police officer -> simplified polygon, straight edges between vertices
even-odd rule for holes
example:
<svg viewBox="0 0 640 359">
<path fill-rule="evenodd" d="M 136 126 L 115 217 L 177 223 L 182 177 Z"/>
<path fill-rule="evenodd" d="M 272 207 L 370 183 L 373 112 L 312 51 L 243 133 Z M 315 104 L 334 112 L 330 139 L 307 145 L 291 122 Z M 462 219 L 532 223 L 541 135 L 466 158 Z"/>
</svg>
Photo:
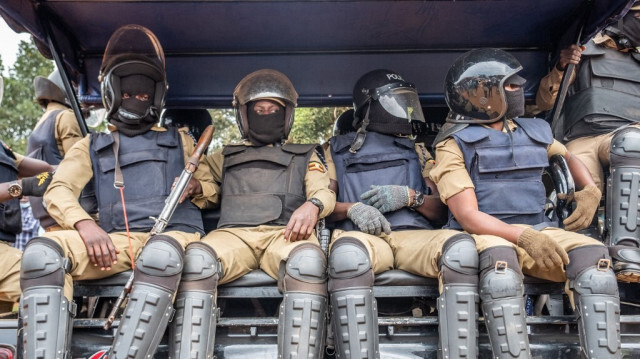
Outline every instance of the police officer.
<svg viewBox="0 0 640 359">
<path fill-rule="evenodd" d="M 278 357 L 321 358 L 323 353 L 327 299 L 326 286 L 326 258 L 313 231 L 318 218 L 323 218 L 332 211 L 335 204 L 335 194 L 328 189 L 329 179 L 324 166 L 316 150 L 318 146 L 285 143 L 293 124 L 297 94 L 290 80 L 277 70 L 265 69 L 253 72 L 241 80 L 235 89 L 233 104 L 243 143 L 235 145 L 229 145 L 207 157 L 215 181 L 220 184 L 221 216 L 218 227 L 199 242 L 190 244 L 186 251 L 186 272 L 177 295 L 174 332 L 170 337 L 170 353 L 175 358 L 192 358 L 195 351 L 206 357 L 212 357 L 215 335 L 216 312 L 215 295 L 217 285 L 234 281 L 252 270 L 261 269 L 273 278 L 277 278 L 284 297 L 279 312 L 278 335 Z M 221 270 L 216 270 L 219 261 Z"/>
<path fill-rule="evenodd" d="M 336 225 L 329 260 L 329 289 L 338 358 L 379 358 L 376 302 L 372 292 L 375 274 L 396 268 L 415 274 L 441 280 L 441 294 L 438 300 L 440 331 L 440 347 L 442 358 L 477 357 L 476 307 L 478 302 L 478 251 L 502 245 L 503 239 L 492 236 L 473 236 L 453 230 L 435 230 L 435 225 L 446 220 L 446 208 L 439 199 L 437 189 L 427 175 L 435 163 L 423 145 L 415 144 L 411 137 L 414 122 L 424 122 L 421 106 L 414 85 L 406 81 L 398 74 L 389 70 L 374 70 L 362 76 L 355 85 L 353 92 L 356 132 L 334 136 L 331 141 L 330 163 L 334 163 L 336 176 L 331 180 L 338 189 L 338 202 L 331 218 L 339 221 Z M 363 333 L 355 337 L 349 333 Z M 499 259 L 500 252 L 494 252 Z"/>
<path fill-rule="evenodd" d="M 532 118 L 520 118 L 524 113 L 523 79 L 516 74 L 523 68 L 513 56 L 499 49 L 477 49 L 464 54 L 455 61 L 447 74 L 445 82 L 445 98 L 451 110 L 459 115 L 454 120 L 455 127 L 446 139 L 436 145 L 437 164 L 431 172 L 431 177 L 440 189 L 440 196 L 450 209 L 449 221 L 445 227 L 463 229 L 469 233 L 497 235 L 504 238 L 516 247 L 521 268 L 517 262 L 484 266 L 491 263 L 486 253 L 480 253 L 481 270 L 502 271 L 501 267 L 535 277 L 557 282 L 567 282 L 568 293 L 577 312 L 581 346 L 586 358 L 620 358 L 619 316 L 620 308 L 617 285 L 606 247 L 598 241 L 580 234 L 559 229 L 556 223 L 548 223 L 544 215 L 545 191 L 541 176 L 550 156 L 557 154 L 563 155 L 580 191 L 576 192 L 577 210 L 563 222 L 567 225 L 588 225 L 599 202 L 600 194 L 584 165 L 561 144 L 553 139 L 550 127 L 544 120 Z M 511 333 L 490 332 L 490 340 L 495 354 L 512 348 Z M 486 301 L 483 306 L 485 317 L 493 322 L 507 309 L 488 305 Z M 481 298 L 485 300 L 484 288 L 505 285 L 501 280 L 483 282 L 481 278 Z M 502 350 L 499 345 L 502 339 L 507 339 Z M 522 289 L 517 287 L 516 294 L 522 296 Z M 507 285 L 508 292 L 516 289 Z"/>
<path fill-rule="evenodd" d="M 185 166 L 186 156 L 194 149 L 194 143 L 184 129 L 164 129 L 156 126 L 167 88 L 162 49 L 156 37 L 146 28 L 136 25 L 128 25 L 116 30 L 107 45 L 100 74 L 102 95 L 111 132 L 91 134 L 72 147 L 60 164 L 45 197 L 50 215 L 67 230 L 51 232 L 28 243 L 23 256 L 21 272 L 22 297 L 21 306 L 24 323 L 25 358 L 51 358 L 68 356 L 72 317 L 76 308 L 72 300 L 72 280 L 105 278 L 131 268 L 134 257 L 144 245 L 135 263 L 133 288 L 126 309 L 115 336 L 109 358 L 146 358 L 152 356 L 167 325 L 184 263 L 183 250 L 188 243 L 199 239 L 203 231 L 199 208 L 208 204 L 208 197 L 215 191 L 206 163 L 197 170 L 186 192 L 189 196 L 197 186 L 202 194 L 178 205 L 165 233 L 149 238 L 148 232 L 155 223 L 148 217 L 160 214 L 175 178 Z M 99 225 L 80 207 L 78 196 L 85 185 L 92 177 L 96 185 L 100 218 Z"/>
<path fill-rule="evenodd" d="M 69 101 L 65 93 L 60 72 L 56 69 L 47 77 L 37 76 L 34 80 L 34 88 L 37 101 L 45 111 L 27 140 L 27 151 L 28 157 L 42 160 L 52 165 L 58 165 L 64 156 L 75 143 L 82 139 L 82 134 L 74 113 L 69 105 Z M 62 228 L 47 214 L 42 201 L 42 197 L 34 197 L 29 198 L 35 217 L 40 220 L 40 225 L 48 231 Z M 90 212 L 95 212 L 95 209 L 87 207 Z"/>
<path fill-rule="evenodd" d="M 559 61 L 549 74 L 541 80 L 537 95 L 537 106 L 543 110 L 552 109 L 564 70 L 568 64 L 580 64 L 572 78 L 573 83 L 569 90 L 561 119 L 555 135 L 565 141 L 567 149 L 577 156 L 587 167 L 600 191 L 604 185 L 604 168 L 609 167 L 610 176 L 607 183 L 606 226 L 605 239 L 614 262 L 614 267 L 618 280 L 629 282 L 640 282 L 640 224 L 636 210 L 640 195 L 634 189 L 640 178 L 640 153 L 628 144 L 640 142 L 640 77 L 640 1 L 636 1 L 628 13 L 614 26 L 610 26 L 587 43 L 583 48 L 573 45 L 561 51 Z"/>
</svg>

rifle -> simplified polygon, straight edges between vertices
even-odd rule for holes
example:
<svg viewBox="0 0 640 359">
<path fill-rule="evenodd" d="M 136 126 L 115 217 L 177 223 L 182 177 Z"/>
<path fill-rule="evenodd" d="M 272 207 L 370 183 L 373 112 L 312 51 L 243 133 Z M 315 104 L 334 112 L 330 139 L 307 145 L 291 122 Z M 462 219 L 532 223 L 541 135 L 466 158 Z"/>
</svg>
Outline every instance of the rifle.
<svg viewBox="0 0 640 359">
<path fill-rule="evenodd" d="M 191 156 L 187 159 L 187 163 L 176 183 L 166 200 L 163 208 L 158 218 L 150 217 L 155 221 L 154 225 L 149 233 L 150 237 L 162 233 L 168 224 L 173 213 L 178 205 L 178 201 L 184 192 L 191 178 L 198 167 L 200 158 L 210 143 L 214 130 L 214 126 L 210 125 L 204 130 Z M 106 330 L 110 329 L 121 306 L 131 291 L 134 278 L 133 272 L 127 281 L 123 290 L 118 297 L 110 314 L 103 327 Z"/>
</svg>

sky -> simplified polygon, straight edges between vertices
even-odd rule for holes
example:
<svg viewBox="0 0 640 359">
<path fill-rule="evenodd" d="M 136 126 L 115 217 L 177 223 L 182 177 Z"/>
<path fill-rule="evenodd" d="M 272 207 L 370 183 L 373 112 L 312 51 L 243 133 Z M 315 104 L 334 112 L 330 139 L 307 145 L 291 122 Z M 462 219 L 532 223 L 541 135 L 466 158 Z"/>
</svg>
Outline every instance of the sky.
<svg viewBox="0 0 640 359">
<path fill-rule="evenodd" d="M 8 71 L 13 65 L 16 60 L 16 56 L 18 51 L 18 45 L 21 40 L 28 41 L 30 40 L 30 35 L 26 33 L 17 34 L 10 29 L 4 20 L 0 16 L 0 54 L 4 67 L 3 76 L 8 76 Z"/>
</svg>

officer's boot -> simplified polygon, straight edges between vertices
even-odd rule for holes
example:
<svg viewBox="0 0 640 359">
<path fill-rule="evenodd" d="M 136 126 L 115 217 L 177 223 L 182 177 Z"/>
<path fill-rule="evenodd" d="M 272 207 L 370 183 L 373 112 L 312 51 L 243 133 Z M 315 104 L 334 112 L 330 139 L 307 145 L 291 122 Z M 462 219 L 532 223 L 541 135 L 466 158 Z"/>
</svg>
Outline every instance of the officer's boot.
<svg viewBox="0 0 640 359">
<path fill-rule="evenodd" d="M 329 280 L 328 284 L 333 321 L 333 332 L 337 358 L 347 359 L 354 358 L 379 358 L 378 337 L 378 319 L 376 301 L 373 295 L 374 276 L 370 259 L 367 249 L 359 240 L 349 237 L 341 237 L 334 243 L 329 258 Z"/>
<path fill-rule="evenodd" d="M 573 300 L 578 317 L 578 325 L 581 347 L 586 358 L 591 359 L 621 358 L 620 345 L 620 306 L 618 288 L 614 272 L 610 267 L 610 260 L 605 246 L 591 245 L 576 248 L 568 252 L 570 260 L 566 273 L 570 288 L 573 292 Z"/>
<path fill-rule="evenodd" d="M 443 246 L 443 252 L 439 262 L 442 281 L 442 292 L 437 301 L 441 358 L 445 359 L 462 358 L 477 358 L 478 354 L 477 343 L 477 319 L 478 315 L 477 308 L 479 300 L 478 291 L 478 273 L 479 259 L 474 240 L 468 234 L 457 234 L 448 239 Z"/>
<path fill-rule="evenodd" d="M 279 309 L 278 336 L 278 348 L 279 358 L 301 358 L 310 359 L 322 357 L 325 336 L 327 299 L 326 256 L 319 246 L 308 243 L 304 243 L 294 248 L 291 252 L 288 259 L 280 265 L 279 285 L 284 297 Z"/>
<path fill-rule="evenodd" d="M 69 264 L 60 245 L 51 239 L 39 237 L 30 240 L 27 244 L 22 259 L 20 280 L 23 293 L 21 299 L 21 311 L 23 318 L 23 357 L 33 359 L 64 359 L 70 357 L 70 342 L 72 330 L 72 321 L 75 314 L 76 307 L 74 302 L 65 298 L 64 293 L 65 274 L 69 271 Z"/>
<path fill-rule="evenodd" d="M 181 245 L 173 238 L 163 235 L 156 235 L 148 241 L 136 261 L 133 286 L 129 297 L 129 301 L 125 309 L 117 331 L 112 349 L 109 355 L 109 359 L 139 359 L 152 357 L 155 352 L 173 312 L 172 305 L 174 294 L 178 288 L 184 261 L 184 254 Z"/>
<path fill-rule="evenodd" d="M 482 308 L 494 358 L 502 359 L 521 358 L 531 358 L 527 332 L 523 277 L 517 258 L 515 248 L 502 246 L 486 249 L 479 254 L 480 264 L 480 281 L 479 285 Z"/>
<path fill-rule="evenodd" d="M 639 208 L 640 186 L 640 146 L 640 129 L 633 127 L 628 127 L 616 132 L 611 142 L 610 155 L 610 176 L 607 183 L 606 226 L 608 231 L 606 239 L 610 254 L 614 261 L 614 270 L 619 281 L 627 282 L 640 282 L 640 212 Z"/>
<path fill-rule="evenodd" d="M 169 336 L 169 349 L 170 357 L 176 359 L 212 359 L 214 355 L 214 347 L 216 327 L 219 311 L 216 305 L 216 290 L 221 273 L 219 261 L 215 251 L 205 243 L 199 242 L 193 242 L 187 246 L 185 253 L 185 266 L 175 302 L 176 311 Z"/>
</svg>

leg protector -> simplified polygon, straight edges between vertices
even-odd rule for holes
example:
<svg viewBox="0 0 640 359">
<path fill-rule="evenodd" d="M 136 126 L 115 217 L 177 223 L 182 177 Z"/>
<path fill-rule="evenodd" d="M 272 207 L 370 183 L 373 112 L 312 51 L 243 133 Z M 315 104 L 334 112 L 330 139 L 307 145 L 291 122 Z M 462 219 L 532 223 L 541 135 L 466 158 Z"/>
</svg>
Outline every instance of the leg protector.
<svg viewBox="0 0 640 359">
<path fill-rule="evenodd" d="M 479 302 L 478 287 L 478 273 L 479 259 L 474 240 L 468 234 L 459 234 L 451 237 L 444 244 L 439 268 L 443 279 L 443 290 L 438 299 L 438 309 L 440 346 L 443 359 L 456 358 L 477 358 L 478 354 L 477 345 L 477 319 L 478 315 L 477 306 Z"/>
<path fill-rule="evenodd" d="M 179 283 L 184 261 L 182 246 L 174 239 L 164 235 L 158 235 L 151 238 L 147 243 L 136 261 L 133 286 L 129 299 L 118 328 L 109 359 L 138 359 L 152 357 L 158 346 L 173 312 L 172 302 Z"/>
<path fill-rule="evenodd" d="M 70 343 L 72 328 L 72 321 L 76 311 L 75 303 L 65 298 L 63 293 L 65 273 L 69 270 L 68 261 L 65 257 L 61 245 L 47 238 L 34 238 L 28 242 L 23 255 L 21 266 L 21 285 L 23 292 L 20 303 L 23 320 L 23 357 L 40 359 L 59 358 L 65 358 L 70 355 Z"/>
<path fill-rule="evenodd" d="M 378 337 L 378 320 L 376 300 L 373 295 L 374 274 L 368 252 L 364 245 L 357 239 L 343 236 L 334 243 L 329 258 L 329 289 L 334 328 L 334 336 L 337 358 L 379 358 Z"/>
<path fill-rule="evenodd" d="M 515 249 L 508 247 L 492 247 L 479 254 L 481 272 L 479 285 L 482 308 L 494 358 L 531 358 L 527 331 L 524 297 L 524 289 L 521 270 L 519 266 Z"/>
<path fill-rule="evenodd" d="M 201 242 L 193 242 L 187 246 L 185 253 L 185 266 L 175 302 L 176 312 L 171 327 L 169 338 L 169 351 L 174 359 L 213 359 L 216 327 L 219 310 L 216 306 L 215 297 L 217 286 L 221 271 L 220 263 L 214 250 L 206 244 Z"/>
<path fill-rule="evenodd" d="M 610 261 L 607 255 L 607 249 L 603 246 L 584 246 L 569 251 L 570 263 L 567 269 L 567 277 L 569 281 L 569 288 L 573 290 L 574 296 L 575 308 L 578 315 L 578 325 L 581 347 L 585 357 L 591 359 L 620 358 L 620 308 L 618 288 L 615 276 L 610 267 Z"/>
<path fill-rule="evenodd" d="M 326 284 L 326 258 L 319 246 L 305 243 L 296 247 L 292 250 L 288 259 L 281 265 L 280 274 L 281 287 L 284 293 L 284 297 L 279 309 L 278 338 L 278 348 L 279 358 L 305 358 L 313 359 L 322 357 L 326 326 L 327 293 Z"/>
</svg>

